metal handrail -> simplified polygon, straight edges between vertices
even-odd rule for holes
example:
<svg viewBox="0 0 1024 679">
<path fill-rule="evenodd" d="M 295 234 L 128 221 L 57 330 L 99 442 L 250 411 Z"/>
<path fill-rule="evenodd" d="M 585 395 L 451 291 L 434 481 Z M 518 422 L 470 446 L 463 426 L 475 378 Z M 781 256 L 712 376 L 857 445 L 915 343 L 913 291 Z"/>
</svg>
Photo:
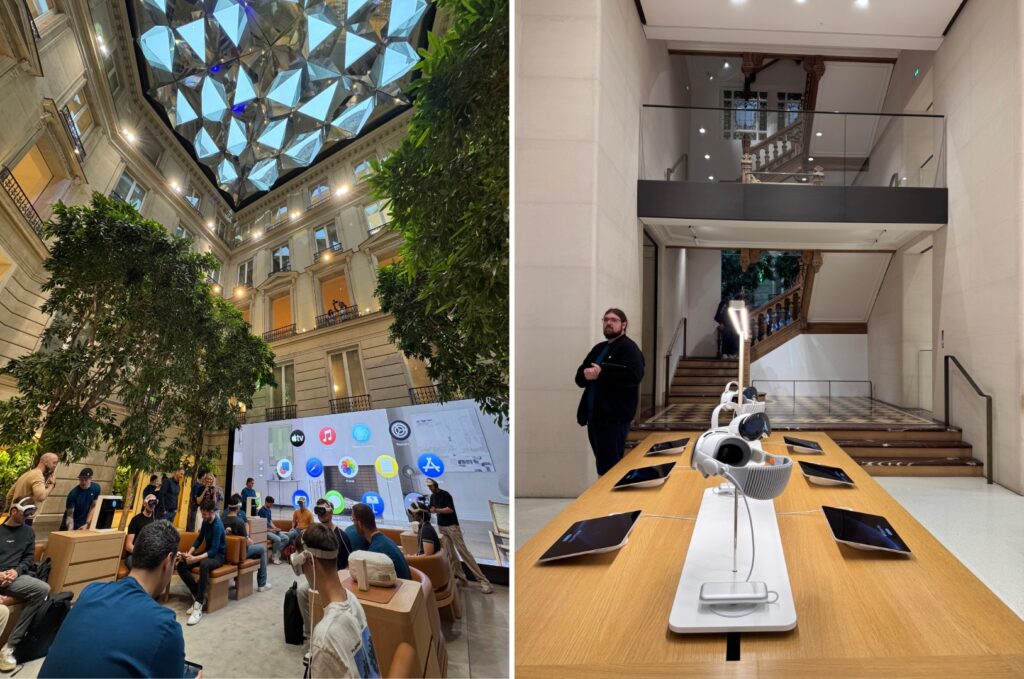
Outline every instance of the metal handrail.
<svg viewBox="0 0 1024 679">
<path fill-rule="evenodd" d="M 15 204 L 32 229 L 40 239 L 44 239 L 43 228 L 43 221 L 13 174 L 7 166 L 0 166 L 0 184 Z"/>
<path fill-rule="evenodd" d="M 343 247 L 340 242 L 334 242 L 327 247 L 317 251 L 314 254 L 314 265 L 320 261 L 324 254 L 329 253 L 336 253 L 342 251 Z"/>
<path fill-rule="evenodd" d="M 272 407 L 265 408 L 265 421 L 269 422 L 286 419 L 295 419 L 297 415 L 297 407 L 294 403 L 290 405 Z"/>
<path fill-rule="evenodd" d="M 74 150 L 80 161 L 84 159 L 86 155 L 84 146 L 82 142 L 78 128 L 73 116 L 68 106 L 63 106 L 59 111 L 61 117 L 66 131 L 71 139 Z"/>
<path fill-rule="evenodd" d="M 263 339 L 267 342 L 271 342 L 288 337 L 294 336 L 296 333 L 296 324 L 292 324 L 284 327 L 274 329 L 263 333 Z"/>
<path fill-rule="evenodd" d="M 749 385 L 754 386 L 759 382 L 788 382 L 793 384 L 793 412 L 795 415 L 796 405 L 796 383 L 828 383 L 828 412 L 831 416 L 832 387 L 832 383 L 865 383 L 869 385 L 869 395 L 868 397 L 872 404 L 874 403 L 873 392 L 873 382 L 869 380 L 850 380 L 828 379 L 817 380 L 813 379 L 805 379 L 793 380 L 785 379 L 781 380 L 773 379 L 762 379 L 758 380 L 751 380 Z"/>
<path fill-rule="evenodd" d="M 339 324 L 347 321 L 356 319 L 360 316 L 359 309 L 356 305 L 341 305 L 340 309 L 336 311 L 333 309 L 324 314 L 316 316 L 316 328 L 319 329 Z"/>
<path fill-rule="evenodd" d="M 372 409 L 371 400 L 369 395 L 364 394 L 345 398 L 331 399 L 329 402 L 331 414 L 337 414 L 368 410 Z"/>
<path fill-rule="evenodd" d="M 993 483 L 993 403 L 992 396 L 983 392 L 977 383 L 956 357 L 947 353 L 944 357 L 944 420 L 945 426 L 950 427 L 950 362 L 953 362 L 970 385 L 974 389 L 975 393 L 985 399 L 986 405 L 986 477 L 988 485 Z"/>
<path fill-rule="evenodd" d="M 440 402 L 438 389 L 436 385 L 426 387 L 415 387 L 409 389 L 410 398 L 413 405 L 417 405 L 431 403 L 436 403 Z"/>
<path fill-rule="evenodd" d="M 24 7 L 29 19 L 30 24 L 34 40 L 37 42 L 41 39 L 41 35 L 37 25 L 35 19 L 32 15 L 31 11 L 28 4 L 28 0 L 23 0 Z"/>
<path fill-rule="evenodd" d="M 904 117 L 919 118 L 930 118 L 941 119 L 946 116 L 940 114 L 918 113 L 882 113 L 847 111 L 837 111 L 802 109 L 759 109 L 757 112 L 797 114 L 807 113 L 817 115 L 836 115 L 869 116 L 892 118 Z M 688 106 L 658 104 L 643 104 L 640 108 L 721 111 L 730 111 L 741 110 L 734 107 Z"/>
</svg>

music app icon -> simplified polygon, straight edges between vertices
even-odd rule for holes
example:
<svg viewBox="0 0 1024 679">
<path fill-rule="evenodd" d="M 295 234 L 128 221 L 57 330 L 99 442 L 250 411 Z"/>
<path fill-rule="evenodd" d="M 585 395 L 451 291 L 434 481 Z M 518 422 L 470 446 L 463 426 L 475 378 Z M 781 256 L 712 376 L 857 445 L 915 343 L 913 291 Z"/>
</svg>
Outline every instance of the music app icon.
<svg viewBox="0 0 1024 679">
<path fill-rule="evenodd" d="M 328 426 L 321 429 L 319 433 L 319 439 L 323 445 L 330 445 L 334 443 L 337 437 L 335 431 L 332 427 Z"/>
</svg>

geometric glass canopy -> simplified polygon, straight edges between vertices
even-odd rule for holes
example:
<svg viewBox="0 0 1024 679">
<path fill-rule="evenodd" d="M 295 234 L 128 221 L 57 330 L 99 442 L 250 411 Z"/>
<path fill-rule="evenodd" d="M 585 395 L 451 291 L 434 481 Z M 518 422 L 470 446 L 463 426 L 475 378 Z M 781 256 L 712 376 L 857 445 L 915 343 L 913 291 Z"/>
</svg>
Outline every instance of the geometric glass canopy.
<svg viewBox="0 0 1024 679">
<path fill-rule="evenodd" d="M 281 177 L 313 163 L 324 152 L 373 128 L 377 122 L 409 104 L 401 92 L 420 58 L 416 50 L 424 33 L 429 0 L 130 0 L 134 16 L 135 37 L 142 59 L 149 97 L 160 105 L 174 131 L 190 145 L 190 150 L 237 208 L 273 187 Z"/>
</svg>

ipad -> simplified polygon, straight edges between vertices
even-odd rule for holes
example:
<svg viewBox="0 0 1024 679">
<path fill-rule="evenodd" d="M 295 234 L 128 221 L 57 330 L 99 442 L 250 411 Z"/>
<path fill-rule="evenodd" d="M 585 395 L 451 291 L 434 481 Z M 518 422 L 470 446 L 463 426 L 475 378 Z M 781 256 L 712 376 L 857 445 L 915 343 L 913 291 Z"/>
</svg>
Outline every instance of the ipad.
<svg viewBox="0 0 1024 679">
<path fill-rule="evenodd" d="M 632 469 L 623 476 L 613 487 L 613 489 L 619 489 L 629 487 L 653 487 L 663 484 L 676 463 L 674 461 L 653 466 Z"/>
<path fill-rule="evenodd" d="M 855 486 L 854 481 L 840 468 L 802 461 L 798 461 L 804 476 L 812 483 L 820 485 L 838 485 Z"/>
<path fill-rule="evenodd" d="M 858 549 L 887 551 L 910 555 L 910 549 L 884 517 L 826 506 L 822 506 L 823 511 L 836 541 Z"/>
<path fill-rule="evenodd" d="M 823 450 L 818 442 L 789 436 L 784 436 L 784 443 L 796 453 L 817 454 L 822 454 Z"/>
<path fill-rule="evenodd" d="M 538 562 L 546 562 L 589 554 L 608 552 L 621 548 L 625 544 L 641 510 L 577 521 L 539 558 Z"/>
<path fill-rule="evenodd" d="M 643 456 L 664 455 L 671 455 L 682 454 L 689 443 L 689 437 L 680 439 L 663 442 L 652 445 L 648 451 Z"/>
</svg>

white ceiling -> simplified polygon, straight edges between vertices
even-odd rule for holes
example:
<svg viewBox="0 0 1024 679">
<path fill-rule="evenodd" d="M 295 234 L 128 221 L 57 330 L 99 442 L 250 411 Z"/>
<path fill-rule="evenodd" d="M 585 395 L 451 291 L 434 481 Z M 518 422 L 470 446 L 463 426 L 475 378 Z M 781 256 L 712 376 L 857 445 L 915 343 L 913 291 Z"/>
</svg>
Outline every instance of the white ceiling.
<svg viewBox="0 0 1024 679">
<path fill-rule="evenodd" d="M 859 54 L 854 50 L 937 50 L 942 41 L 942 34 L 962 0 L 868 0 L 866 8 L 862 8 L 853 0 L 807 0 L 801 4 L 794 0 L 639 0 L 646 20 L 645 33 L 648 38 L 680 42 L 669 46 L 694 49 L 725 49 L 731 46 L 747 51 L 755 47 L 789 49 L 813 48 L 816 54 Z"/>
<path fill-rule="evenodd" d="M 892 70 L 892 64 L 828 61 L 826 65 L 825 73 L 820 82 L 815 109 L 819 111 L 868 112 L 874 113 L 882 110 Z M 814 131 L 823 135 L 811 137 L 811 155 L 862 158 L 870 155 L 875 142 L 875 134 L 880 117 L 871 115 L 816 115 L 814 119 Z"/>
<path fill-rule="evenodd" d="M 718 248 L 865 250 L 894 251 L 918 238 L 923 234 L 937 229 L 942 225 L 910 224 L 870 224 L 715 220 L 692 220 L 645 218 L 641 220 L 659 243 L 666 246 L 690 246 Z"/>
</svg>

